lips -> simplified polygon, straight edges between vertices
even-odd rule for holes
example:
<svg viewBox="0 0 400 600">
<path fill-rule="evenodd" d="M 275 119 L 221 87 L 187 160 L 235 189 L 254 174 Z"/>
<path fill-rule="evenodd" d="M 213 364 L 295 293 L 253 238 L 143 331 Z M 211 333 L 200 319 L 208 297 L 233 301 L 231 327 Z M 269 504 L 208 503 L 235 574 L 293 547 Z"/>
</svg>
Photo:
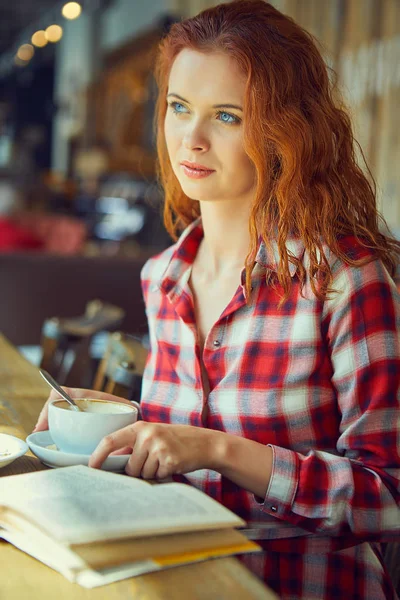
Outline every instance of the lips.
<svg viewBox="0 0 400 600">
<path fill-rule="evenodd" d="M 184 161 L 180 163 L 182 164 L 180 165 L 184 166 L 193 171 L 198 171 L 210 173 L 214 171 L 215 170 L 203 165 L 197 163 L 193 163 L 188 161 Z"/>
<path fill-rule="evenodd" d="M 195 163 L 189 163 L 185 161 L 184 163 L 181 163 L 181 167 L 186 177 L 192 180 L 199 180 L 207 178 L 211 176 L 216 171 L 207 168 L 203 165 L 199 165 Z"/>
</svg>

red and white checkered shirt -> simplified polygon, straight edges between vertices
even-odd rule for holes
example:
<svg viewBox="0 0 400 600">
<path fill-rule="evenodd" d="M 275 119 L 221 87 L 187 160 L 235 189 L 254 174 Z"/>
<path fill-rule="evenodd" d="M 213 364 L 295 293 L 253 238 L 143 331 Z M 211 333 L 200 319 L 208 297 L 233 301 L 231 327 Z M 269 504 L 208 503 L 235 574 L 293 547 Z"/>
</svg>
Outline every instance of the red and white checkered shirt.
<svg viewBox="0 0 400 600">
<path fill-rule="evenodd" d="M 211 388 L 207 398 L 203 390 L 192 295 L 188 282 L 203 232 L 200 219 L 187 228 L 177 243 L 146 263 L 142 273 L 142 284 L 148 319 L 151 350 L 144 375 L 141 405 L 144 420 L 212 428 L 272 446 L 274 458 L 271 479 L 264 499 L 257 498 L 214 471 L 204 469 L 186 475 L 185 480 L 206 492 L 247 521 L 251 537 L 263 545 L 264 553 L 242 558 L 282 599 L 331 600 L 344 599 L 375 600 L 396 598 L 382 564 L 379 541 L 400 533 L 400 410 L 399 399 L 400 365 L 400 302 L 395 285 L 382 263 L 376 259 L 361 267 L 350 267 L 327 250 L 334 278 L 333 287 L 340 292 L 321 302 L 314 296 L 308 279 L 302 292 L 295 267 L 291 264 L 292 287 L 290 296 L 279 309 L 279 288 L 271 285 L 278 258 L 276 246 L 271 256 L 261 242 L 252 274 L 252 293 L 246 304 L 243 274 L 236 293 L 207 336 L 202 357 Z M 351 257 L 360 258 L 369 253 L 352 238 L 344 238 L 341 242 Z M 308 258 L 301 240 L 289 239 L 286 246 L 307 267 Z"/>
</svg>

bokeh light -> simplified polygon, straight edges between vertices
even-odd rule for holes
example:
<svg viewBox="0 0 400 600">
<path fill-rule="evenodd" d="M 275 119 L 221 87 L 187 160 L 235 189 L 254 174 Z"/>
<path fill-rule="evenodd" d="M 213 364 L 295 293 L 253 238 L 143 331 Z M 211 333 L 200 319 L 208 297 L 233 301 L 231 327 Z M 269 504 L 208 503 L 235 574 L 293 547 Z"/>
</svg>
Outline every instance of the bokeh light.
<svg viewBox="0 0 400 600">
<path fill-rule="evenodd" d="M 19 48 L 17 52 L 17 58 L 21 61 L 28 62 L 33 57 L 34 53 L 34 49 L 32 45 L 30 44 L 24 44 L 19 47 Z"/>
<path fill-rule="evenodd" d="M 62 15 L 67 19 L 71 20 L 75 19 L 79 17 L 82 11 L 82 9 L 81 5 L 77 2 L 67 2 L 62 9 Z"/>
<path fill-rule="evenodd" d="M 47 45 L 48 41 L 46 37 L 46 34 L 44 30 L 40 30 L 35 32 L 32 36 L 31 41 L 34 46 L 41 48 Z"/>
<path fill-rule="evenodd" d="M 55 43 L 59 41 L 62 37 L 63 31 L 61 26 L 55 24 L 48 26 L 45 32 L 46 38 L 49 42 Z"/>
</svg>

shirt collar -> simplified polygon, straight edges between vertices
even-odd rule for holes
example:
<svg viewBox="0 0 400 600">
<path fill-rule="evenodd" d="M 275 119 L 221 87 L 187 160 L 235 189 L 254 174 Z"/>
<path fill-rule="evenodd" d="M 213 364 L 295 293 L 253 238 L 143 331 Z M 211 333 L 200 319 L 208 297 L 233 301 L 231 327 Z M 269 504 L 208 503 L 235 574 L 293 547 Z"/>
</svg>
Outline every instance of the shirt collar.
<svg viewBox="0 0 400 600">
<path fill-rule="evenodd" d="M 203 236 L 203 230 L 201 220 L 201 216 L 185 229 L 178 240 L 173 247 L 173 250 L 163 275 L 161 276 L 160 287 L 166 294 L 170 294 L 175 291 L 177 294 L 182 289 L 189 278 L 191 267 L 193 263 Z"/>
<path fill-rule="evenodd" d="M 277 272 L 280 259 L 278 244 L 275 239 L 271 243 L 271 250 L 269 250 L 263 240 L 260 240 L 260 245 L 256 257 L 256 263 L 267 269 Z M 294 258 L 301 260 L 304 254 L 305 248 L 303 241 L 299 238 L 290 236 L 285 243 L 288 254 Z M 289 261 L 289 271 L 292 278 L 295 274 L 297 269 L 296 265 Z"/>
<path fill-rule="evenodd" d="M 185 229 L 176 243 L 167 266 L 161 278 L 160 287 L 165 293 L 169 293 L 178 286 L 181 289 L 188 279 L 190 274 L 190 269 L 193 263 L 203 236 L 203 230 L 201 216 Z M 277 271 L 280 258 L 277 241 L 273 240 L 271 244 L 271 249 L 268 249 L 264 241 L 260 239 L 260 243 L 255 262 L 256 271 L 265 270 Z M 301 260 L 304 254 L 305 249 L 304 244 L 300 238 L 293 237 L 289 237 L 285 244 L 290 256 Z M 295 264 L 289 262 L 289 271 L 292 278 L 295 274 L 297 269 Z"/>
</svg>

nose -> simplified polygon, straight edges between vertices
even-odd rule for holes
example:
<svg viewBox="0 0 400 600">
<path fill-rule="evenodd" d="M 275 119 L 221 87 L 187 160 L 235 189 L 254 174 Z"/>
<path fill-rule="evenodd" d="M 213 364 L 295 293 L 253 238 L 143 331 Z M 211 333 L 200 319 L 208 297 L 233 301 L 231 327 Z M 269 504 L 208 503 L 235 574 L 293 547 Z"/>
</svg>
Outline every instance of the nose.
<svg viewBox="0 0 400 600">
<path fill-rule="evenodd" d="M 210 147 L 210 143 L 204 127 L 202 127 L 200 123 L 192 123 L 187 125 L 188 126 L 183 137 L 182 143 L 185 149 L 192 151 L 203 152 L 207 151 Z"/>
</svg>

